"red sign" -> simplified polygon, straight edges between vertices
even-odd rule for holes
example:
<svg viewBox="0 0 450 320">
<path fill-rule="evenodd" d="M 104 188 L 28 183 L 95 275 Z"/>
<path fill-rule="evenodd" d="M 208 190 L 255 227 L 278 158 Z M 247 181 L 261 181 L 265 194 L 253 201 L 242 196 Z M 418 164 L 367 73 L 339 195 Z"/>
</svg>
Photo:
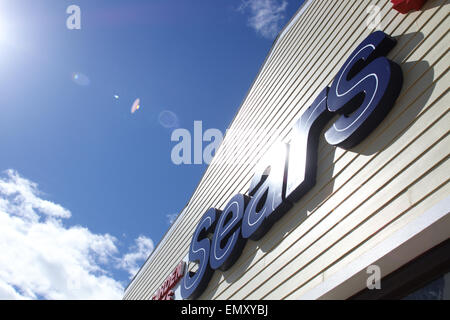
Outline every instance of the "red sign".
<svg viewBox="0 0 450 320">
<path fill-rule="evenodd" d="M 409 12 L 413 10 L 420 10 L 426 0 L 390 0 L 393 4 L 393 9 L 394 9 L 403 14 L 407 14 Z"/>
<path fill-rule="evenodd" d="M 173 288 L 180 280 L 184 275 L 185 267 L 185 262 L 181 261 L 173 271 L 163 283 L 156 293 L 152 298 L 152 300 L 173 300 L 174 298 L 174 293 Z"/>
</svg>

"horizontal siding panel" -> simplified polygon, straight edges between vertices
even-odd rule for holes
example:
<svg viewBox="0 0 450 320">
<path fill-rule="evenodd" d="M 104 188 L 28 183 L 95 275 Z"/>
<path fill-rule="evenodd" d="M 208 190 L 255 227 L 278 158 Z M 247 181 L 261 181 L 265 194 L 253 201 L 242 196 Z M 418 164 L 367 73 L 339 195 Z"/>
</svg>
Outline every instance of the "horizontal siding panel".
<svg viewBox="0 0 450 320">
<path fill-rule="evenodd" d="M 378 181 L 369 181 L 364 185 L 369 187 L 361 189 L 331 213 L 320 225 L 305 236 L 302 240 L 303 247 L 308 248 L 292 261 L 292 253 L 288 252 L 285 256 L 276 261 L 276 274 L 265 277 L 266 281 L 262 282 L 259 286 L 254 284 L 250 285 L 252 291 L 250 296 L 246 294 L 245 298 L 256 299 L 264 298 L 269 293 L 268 298 L 283 297 L 283 293 L 289 292 L 292 284 L 298 285 L 315 275 L 331 264 L 348 250 L 357 247 L 359 240 L 349 239 L 341 240 L 342 237 L 356 228 L 362 228 L 353 232 L 348 236 L 368 237 L 371 233 L 358 225 L 375 214 L 375 218 L 370 220 L 370 230 L 379 230 L 386 221 L 391 221 L 389 216 L 401 213 L 394 200 L 398 197 L 398 192 L 405 192 L 412 182 L 410 180 L 414 179 L 414 172 L 426 172 L 442 161 L 445 151 L 445 143 L 450 143 L 450 138 L 447 137 L 439 144 L 423 156 L 414 160 L 407 169 L 395 177 L 395 181 L 383 186 L 383 189 L 374 193 L 374 185 L 378 186 Z M 442 183 L 440 179 L 448 180 L 442 173 L 439 177 L 434 176 L 435 182 Z M 379 226 L 372 220 L 381 220 L 383 224 Z M 359 206 L 355 212 L 354 206 L 356 202 Z M 404 210 L 412 205 L 408 200 L 408 204 Z M 398 185 L 406 187 L 401 190 Z M 380 175 L 379 180 L 385 178 Z M 289 265 L 285 264 L 289 258 Z M 449 169 L 448 162 L 445 168 Z M 309 246 L 310 242 L 314 245 Z M 362 203 L 360 199 L 364 199 Z"/>
<path fill-rule="evenodd" d="M 314 278 L 308 281 L 306 285 L 302 286 L 300 281 L 287 290 L 280 298 L 287 299 L 297 299 L 304 293 L 320 283 L 332 275 L 338 270 L 344 268 L 347 264 L 372 248 L 380 242 L 434 205 L 447 197 L 450 191 L 450 184 L 447 179 L 444 185 L 440 186 L 428 193 L 424 193 L 424 190 L 431 191 L 425 187 L 430 184 L 435 185 L 435 179 L 443 180 L 450 167 L 449 161 L 439 166 L 422 180 L 418 183 L 409 187 L 408 191 L 403 192 L 398 198 L 381 211 L 376 214 L 372 219 L 368 220 L 365 226 L 358 229 L 351 235 L 355 238 L 360 237 L 363 242 L 345 255 L 334 261 L 330 268 L 317 273 Z M 333 251 L 346 250 L 354 245 L 353 238 L 343 240 L 339 247 L 336 247 Z M 423 198 L 416 202 L 412 202 L 410 198 L 410 190 L 417 191 L 419 189 Z M 385 224 L 389 214 L 395 214 L 400 214 L 384 228 L 383 221 Z M 386 274 L 392 271 L 382 269 L 383 273 Z M 361 283 L 361 290 L 365 288 L 365 283 Z M 332 252 L 328 252 L 328 256 L 332 257 Z M 272 293 L 265 298 L 269 298 L 274 295 Z M 382 221 L 374 221 L 377 219 Z M 377 233 L 369 233 L 375 231 Z M 313 268 L 318 266 L 312 266 Z"/>
</svg>

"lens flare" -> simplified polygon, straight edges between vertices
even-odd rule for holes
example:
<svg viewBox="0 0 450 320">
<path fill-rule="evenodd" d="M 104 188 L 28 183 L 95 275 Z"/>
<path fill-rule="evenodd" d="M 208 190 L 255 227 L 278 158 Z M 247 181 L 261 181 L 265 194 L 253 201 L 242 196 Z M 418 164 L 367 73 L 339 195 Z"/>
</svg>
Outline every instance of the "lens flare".
<svg viewBox="0 0 450 320">
<path fill-rule="evenodd" d="M 85 74 L 78 72 L 76 72 L 72 74 L 72 79 L 74 82 L 76 84 L 80 86 L 87 86 L 90 84 L 90 80 Z"/>
<path fill-rule="evenodd" d="M 134 102 L 131 108 L 131 114 L 135 113 L 140 107 L 140 100 L 138 97 Z"/>
<path fill-rule="evenodd" d="M 171 128 L 178 127 L 178 119 L 177 115 L 173 112 L 168 110 L 165 110 L 161 112 L 160 113 L 158 118 L 160 125 L 166 128 Z"/>
</svg>

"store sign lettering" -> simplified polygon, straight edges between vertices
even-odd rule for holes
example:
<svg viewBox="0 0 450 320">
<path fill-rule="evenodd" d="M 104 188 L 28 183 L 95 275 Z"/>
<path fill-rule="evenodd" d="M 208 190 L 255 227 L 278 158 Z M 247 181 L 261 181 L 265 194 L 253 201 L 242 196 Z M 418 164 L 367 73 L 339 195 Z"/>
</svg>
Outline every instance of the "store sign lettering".
<svg viewBox="0 0 450 320">
<path fill-rule="evenodd" d="M 173 290 L 172 290 L 176 285 L 182 278 L 184 276 L 185 268 L 185 262 L 181 261 L 169 276 L 163 283 L 163 284 L 152 298 L 152 300 L 173 300 L 175 294 Z"/>
<path fill-rule="evenodd" d="M 225 271 L 233 265 L 240 255 L 248 239 L 256 241 L 263 237 L 276 221 L 309 191 L 315 184 L 317 165 L 317 153 L 320 134 L 328 122 L 337 114 L 338 118 L 324 134 L 327 143 L 347 149 L 354 147 L 370 134 L 384 118 L 392 107 L 400 92 L 403 80 L 401 68 L 395 63 L 385 57 L 397 42 L 381 31 L 377 31 L 368 36 L 352 53 L 336 76 L 331 86 L 323 89 L 309 108 L 305 111 L 294 125 L 291 143 L 275 147 L 264 156 L 255 169 L 248 195 L 238 194 L 231 198 L 223 211 L 212 208 L 205 213 L 196 227 L 189 250 L 189 261 L 198 263 L 198 270 L 186 272 L 181 283 L 181 294 L 184 299 L 194 299 L 200 296 L 206 288 L 215 270 L 219 269 Z"/>
</svg>

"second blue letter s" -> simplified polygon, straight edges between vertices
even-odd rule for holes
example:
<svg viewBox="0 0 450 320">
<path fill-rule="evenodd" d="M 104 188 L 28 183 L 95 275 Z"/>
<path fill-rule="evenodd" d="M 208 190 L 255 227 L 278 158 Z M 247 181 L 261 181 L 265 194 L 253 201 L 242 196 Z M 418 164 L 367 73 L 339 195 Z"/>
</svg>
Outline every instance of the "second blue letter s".
<svg viewBox="0 0 450 320">
<path fill-rule="evenodd" d="M 325 138 L 329 144 L 349 149 L 356 145 L 375 129 L 391 109 L 401 90 L 403 81 L 402 72 L 400 66 L 385 57 L 396 44 L 396 40 L 381 31 L 376 31 L 368 36 L 355 50 L 346 61 L 336 76 L 330 88 L 328 95 L 328 107 L 331 112 L 342 114 L 331 127 L 325 132 Z"/>
</svg>

